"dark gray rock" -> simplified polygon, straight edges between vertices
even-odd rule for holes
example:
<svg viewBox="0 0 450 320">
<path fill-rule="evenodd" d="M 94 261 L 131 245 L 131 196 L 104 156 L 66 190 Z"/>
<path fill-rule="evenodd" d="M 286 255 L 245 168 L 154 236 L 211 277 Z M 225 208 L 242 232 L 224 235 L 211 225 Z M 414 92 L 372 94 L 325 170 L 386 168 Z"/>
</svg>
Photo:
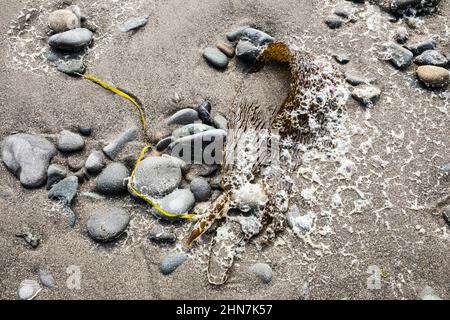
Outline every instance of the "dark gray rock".
<svg viewBox="0 0 450 320">
<path fill-rule="evenodd" d="M 165 230 L 165 228 L 159 223 L 155 223 L 155 224 L 150 231 L 149 235 L 149 239 L 154 242 L 159 243 L 172 243 L 176 242 L 177 238 L 178 237 L 174 234 Z"/>
<path fill-rule="evenodd" d="M 418 65 L 431 65 L 441 67 L 445 67 L 449 64 L 449 60 L 442 54 L 439 52 L 435 50 L 426 50 L 421 54 L 414 59 L 414 63 Z"/>
<path fill-rule="evenodd" d="M 6 137 L 1 144 L 1 151 L 2 159 L 8 169 L 19 178 L 23 186 L 30 188 L 34 188 L 42 186 L 46 182 L 47 169 L 51 158 L 56 154 L 56 150 L 52 143 L 41 137 L 28 134 L 17 134 Z"/>
<path fill-rule="evenodd" d="M 162 274 L 167 275 L 172 273 L 187 260 L 188 256 L 184 253 L 168 253 L 162 260 L 160 264 L 160 270 Z"/>
<path fill-rule="evenodd" d="M 349 55 L 344 53 L 339 53 L 341 54 L 333 54 L 333 57 L 338 63 L 342 64 L 346 64 L 350 62 L 350 57 Z"/>
<path fill-rule="evenodd" d="M 47 174 L 47 190 L 48 190 L 55 184 L 59 182 L 64 179 L 67 175 L 67 172 L 65 168 L 60 165 L 56 164 L 53 164 L 48 167 Z"/>
<path fill-rule="evenodd" d="M 132 30 L 135 30 L 142 27 L 146 25 L 149 19 L 149 17 L 150 16 L 146 15 L 141 17 L 136 17 L 132 18 L 127 21 L 122 25 L 119 27 L 119 31 L 124 32 L 128 32 Z"/>
<path fill-rule="evenodd" d="M 427 50 L 434 50 L 436 47 L 436 41 L 433 39 L 426 39 L 426 40 L 412 44 L 406 46 L 408 50 L 410 50 L 414 55 L 418 55 L 422 53 Z"/>
<path fill-rule="evenodd" d="M 56 34 L 50 37 L 48 42 L 51 47 L 63 50 L 74 51 L 79 51 L 83 49 L 88 45 L 89 45 L 92 39 L 93 34 L 90 30 L 83 28 L 78 28 L 61 33 Z"/>
<path fill-rule="evenodd" d="M 213 121 L 210 114 L 211 110 L 211 106 L 210 102 L 206 100 L 207 101 L 202 102 L 197 108 L 197 111 L 200 119 L 204 124 L 212 126 Z"/>
<path fill-rule="evenodd" d="M 75 152 L 80 151 L 84 148 L 85 144 L 83 138 L 79 135 L 75 133 L 71 132 L 67 130 L 63 130 L 59 135 L 57 145 L 58 150 L 62 152 Z"/>
<path fill-rule="evenodd" d="M 199 201 L 204 201 L 208 200 L 211 196 L 211 188 L 207 180 L 203 178 L 197 177 L 199 178 L 195 178 L 191 181 L 190 188 L 191 192 L 193 193 L 196 200 Z"/>
<path fill-rule="evenodd" d="M 134 185 L 136 189 L 143 194 L 154 196 L 163 196 L 175 190 L 180 185 L 182 177 L 182 173 L 180 165 L 171 159 L 166 157 L 149 157 L 140 162 L 134 176 Z"/>
<path fill-rule="evenodd" d="M 264 263 L 255 263 L 250 269 L 262 282 L 266 283 L 266 284 L 271 282 L 272 278 L 272 273 L 273 275 L 272 269 L 268 264 Z"/>
<path fill-rule="evenodd" d="M 193 109 L 187 108 L 180 110 L 170 117 L 167 121 L 168 125 L 177 124 L 184 125 L 193 123 L 199 119 L 197 111 Z"/>
<path fill-rule="evenodd" d="M 241 33 L 241 37 L 244 38 L 249 39 L 254 45 L 259 46 L 263 46 L 269 43 L 270 43 L 274 42 L 274 38 L 266 33 L 260 30 L 253 28 L 250 27 L 243 29 Z"/>
<path fill-rule="evenodd" d="M 73 59 L 71 60 L 60 60 L 55 63 L 57 67 L 57 70 L 66 74 L 71 75 L 84 74 L 86 69 L 86 68 L 82 59 Z"/>
<path fill-rule="evenodd" d="M 335 29 L 339 28 L 344 24 L 345 20 L 340 17 L 336 15 L 330 15 L 332 16 L 328 16 L 324 21 L 327 26 L 331 29 Z"/>
<path fill-rule="evenodd" d="M 373 108 L 374 105 L 379 98 L 381 94 L 381 90 L 378 87 L 370 85 L 364 84 L 353 89 L 352 93 L 352 97 L 356 100 L 363 104 L 365 107 L 369 108 Z"/>
<path fill-rule="evenodd" d="M 85 167 L 88 173 L 95 174 L 97 174 L 101 172 L 104 166 L 104 156 L 102 152 L 95 150 L 94 149 L 88 157 L 85 163 Z"/>
<path fill-rule="evenodd" d="M 203 56 L 208 63 L 212 66 L 219 69 L 223 69 L 227 67 L 229 61 L 227 56 L 221 51 L 218 48 L 214 47 L 206 47 L 203 52 Z"/>
<path fill-rule="evenodd" d="M 242 32 L 246 29 L 250 27 L 248 26 L 243 26 L 236 30 L 228 33 L 226 36 L 228 40 L 228 41 L 233 42 L 237 40 L 242 36 Z"/>
<path fill-rule="evenodd" d="M 63 203 L 65 211 L 68 217 L 69 226 L 74 227 L 76 220 L 76 216 L 70 206 L 73 199 L 76 195 L 78 188 L 78 178 L 75 176 L 71 176 L 66 178 L 54 185 L 50 190 L 48 194 L 49 199 L 57 200 L 61 200 Z"/>
<path fill-rule="evenodd" d="M 114 160 L 119 154 L 123 149 L 127 143 L 132 141 L 136 139 L 138 133 L 138 129 L 134 127 L 128 129 L 120 135 L 113 141 L 103 148 L 103 152 L 111 159 Z"/>
<path fill-rule="evenodd" d="M 256 61 L 262 50 L 261 48 L 256 46 L 251 42 L 247 40 L 242 40 L 240 41 L 239 41 L 236 47 L 236 57 L 247 62 L 251 63 L 256 62 Z"/>
<path fill-rule="evenodd" d="M 430 14 L 435 12 L 437 6 L 441 0 L 390 0 L 390 9 L 392 13 L 400 15 L 405 14 Z"/>
<path fill-rule="evenodd" d="M 157 151 L 161 152 L 168 148 L 168 147 L 173 140 L 173 137 L 169 136 L 169 137 L 164 138 L 159 141 L 156 145 L 156 149 Z"/>
<path fill-rule="evenodd" d="M 193 207 L 195 203 L 195 198 L 192 192 L 188 190 L 182 189 L 178 189 L 161 199 L 158 199 L 157 201 L 160 207 L 167 212 L 173 214 L 187 214 Z M 152 208 L 151 212 L 155 217 L 170 221 L 175 221 L 179 219 L 173 218 L 163 215 L 157 210 Z"/>
<path fill-rule="evenodd" d="M 389 61 L 396 67 L 400 69 L 408 67 L 410 65 L 413 58 L 413 53 L 401 46 L 396 43 L 392 42 L 388 42 L 383 45 L 385 59 Z"/>
<path fill-rule="evenodd" d="M 121 163 L 111 163 L 105 168 L 97 178 L 96 187 L 97 191 L 102 194 L 109 195 L 116 195 L 126 191 L 126 180 L 130 175 L 129 170 Z"/>
<path fill-rule="evenodd" d="M 104 242 L 108 242 L 112 241 L 116 239 L 124 232 L 130 221 L 130 217 L 127 211 L 121 208 L 111 207 L 105 207 L 97 210 L 90 216 L 87 222 L 87 229 L 89 236 L 93 239 L 97 241 Z"/>
<path fill-rule="evenodd" d="M 50 288 L 54 288 L 55 286 L 55 281 L 52 275 L 49 271 L 44 269 L 40 269 L 38 272 L 38 276 L 41 283 L 44 287 Z"/>
</svg>

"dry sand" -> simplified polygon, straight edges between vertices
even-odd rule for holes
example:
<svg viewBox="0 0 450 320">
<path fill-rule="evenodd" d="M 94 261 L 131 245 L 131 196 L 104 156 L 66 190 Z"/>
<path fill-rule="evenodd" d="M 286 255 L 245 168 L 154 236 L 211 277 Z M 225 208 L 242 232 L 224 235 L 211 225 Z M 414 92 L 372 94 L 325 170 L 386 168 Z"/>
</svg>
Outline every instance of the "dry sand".
<svg viewBox="0 0 450 320">
<path fill-rule="evenodd" d="M 322 20 L 332 11 L 334 1 L 310 0 L 208 1 L 79 0 L 74 2 L 100 26 L 88 63 L 88 71 L 102 79 L 132 92 L 143 100 L 154 139 L 169 132 L 162 120 L 184 106 L 194 106 L 206 98 L 211 98 L 214 112 L 227 114 L 237 90 L 243 85 L 243 95 L 272 108 L 283 100 L 288 82 L 287 74 L 275 66 L 247 76 L 233 60 L 226 71 L 220 72 L 209 67 L 200 56 L 203 48 L 225 38 L 225 34 L 239 25 L 251 23 L 279 39 L 288 41 L 333 64 L 332 54 L 340 50 L 351 54 L 351 62 L 340 70 L 358 70 L 375 79 L 384 92 L 373 110 L 365 110 L 351 99 L 347 105 L 348 151 L 345 157 L 354 163 L 354 174 L 347 179 L 333 180 L 341 163 L 316 162 L 309 166 L 320 176 L 321 184 L 311 182 L 310 170 L 297 180 L 306 190 L 315 190 L 312 198 L 298 196 L 302 207 L 316 214 L 315 227 L 310 235 L 302 239 L 286 230 L 273 245 L 261 251 L 250 245 L 235 265 L 229 282 L 221 287 L 212 287 L 206 282 L 201 243 L 190 259 L 170 276 L 164 276 L 157 270 L 161 256 L 176 248 L 155 246 L 146 238 L 150 225 L 154 223 L 147 210 L 126 196 L 95 203 L 79 196 L 73 205 L 79 216 L 75 229 L 69 228 L 59 205 L 48 201 L 46 189 L 25 190 L 4 166 L 0 165 L 0 188 L 11 192 L 11 198 L 0 198 L 0 299 L 15 299 L 19 283 L 25 279 L 37 279 L 36 268 L 46 268 L 54 275 L 58 287 L 41 291 L 36 299 L 370 299 L 414 299 L 425 285 L 432 286 L 440 297 L 450 299 L 450 257 L 448 228 L 441 216 L 443 206 L 450 204 L 450 180 L 437 169 L 449 161 L 449 101 L 439 97 L 444 92 L 424 90 L 414 77 L 414 66 L 401 73 L 377 57 L 381 44 L 390 39 L 396 26 L 373 6 L 358 6 L 360 19 L 337 30 L 328 29 Z M 45 41 L 32 36 L 42 34 L 46 12 L 55 8 L 56 1 L 21 1 L 4 1 L 0 13 L 0 53 L 2 76 L 0 82 L 0 138 L 17 131 L 53 136 L 63 129 L 75 129 L 80 125 L 93 127 L 94 132 L 80 158 L 84 158 L 93 147 L 100 147 L 128 126 L 138 124 L 136 114 L 128 104 L 89 82 L 69 77 L 45 67 L 45 55 L 19 57 L 19 52 L 34 53 L 45 47 Z M 91 210 L 104 203 L 127 207 L 133 217 L 126 237 L 110 246 L 97 245 L 87 235 L 85 225 Z M 412 41 L 437 34 L 440 51 L 450 54 L 450 1 L 443 0 L 439 14 L 422 18 L 423 24 L 416 30 L 410 30 Z M 30 22 L 37 30 L 22 37 L 31 37 L 29 42 L 15 40 L 7 33 L 23 8 L 42 8 Z M 122 34 L 110 27 L 144 12 L 151 17 L 146 27 L 132 34 Z M 269 262 L 274 270 L 273 281 L 267 285 L 260 283 L 247 270 L 254 262 Z M 41 245 L 34 251 L 14 235 L 28 225 L 42 236 Z M 368 268 L 375 265 L 384 270 L 380 290 L 367 289 Z M 69 289 L 66 285 L 68 266 L 79 266 L 82 275 L 80 289 Z M 332 209 L 331 203 L 336 192 L 342 198 L 342 206 Z M 175 231 L 181 239 L 189 226 L 176 226 Z M 378 168 L 372 158 L 377 155 L 387 164 Z M 82 191 L 90 190 L 94 185 L 92 181 L 82 186 Z M 172 100 L 176 92 L 183 99 L 178 104 Z M 64 157 L 60 155 L 54 161 L 64 163 Z M 139 150 L 136 145 L 129 153 Z"/>
</svg>

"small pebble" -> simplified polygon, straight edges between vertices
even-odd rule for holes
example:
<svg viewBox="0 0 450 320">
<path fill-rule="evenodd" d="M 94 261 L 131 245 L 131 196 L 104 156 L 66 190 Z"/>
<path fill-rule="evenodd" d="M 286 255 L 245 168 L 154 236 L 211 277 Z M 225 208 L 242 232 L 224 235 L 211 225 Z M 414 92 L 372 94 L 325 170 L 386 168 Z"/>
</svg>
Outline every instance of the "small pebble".
<svg viewBox="0 0 450 320">
<path fill-rule="evenodd" d="M 149 19 L 149 16 L 147 15 L 145 16 L 139 17 L 135 17 L 130 19 L 122 25 L 119 27 L 119 31 L 124 32 L 124 33 L 127 32 L 140 28 L 146 25 Z"/>
<path fill-rule="evenodd" d="M 171 125 L 175 124 L 184 125 L 193 123 L 199 119 L 199 116 L 197 111 L 193 109 L 187 108 L 178 111 L 167 120 L 167 124 Z"/>
<path fill-rule="evenodd" d="M 62 50 L 75 51 L 79 51 L 83 49 L 90 44 L 91 40 L 92 40 L 93 34 L 90 30 L 83 28 L 74 29 L 53 35 L 49 38 L 48 42 L 51 47 Z"/>
<path fill-rule="evenodd" d="M 345 21 L 340 17 L 336 15 L 332 15 L 332 16 L 327 17 L 324 21 L 327 26 L 331 29 L 336 29 L 341 27 Z"/>
<path fill-rule="evenodd" d="M 187 214 L 193 207 L 195 203 L 195 198 L 193 194 L 190 190 L 182 189 L 178 189 L 161 199 L 158 199 L 158 203 L 161 208 L 166 211 L 173 214 Z M 178 218 L 167 217 L 166 215 L 162 215 L 160 212 L 153 208 L 151 211 L 155 217 L 170 221 L 176 221 Z"/>
<path fill-rule="evenodd" d="M 352 97 L 356 100 L 363 104 L 365 107 L 369 108 L 373 108 L 374 105 L 379 98 L 381 94 L 381 90 L 378 87 L 370 85 L 364 84 L 353 89 L 352 93 Z"/>
<path fill-rule="evenodd" d="M 193 179 L 190 184 L 190 189 L 194 195 L 195 199 L 198 201 L 204 201 L 208 200 L 211 196 L 211 188 L 207 180 L 203 178 L 198 177 Z"/>
<path fill-rule="evenodd" d="M 254 45 L 254 44 L 247 40 L 240 40 L 237 45 L 235 50 L 236 54 L 236 57 L 247 62 L 252 63 L 256 61 L 262 49 Z"/>
<path fill-rule="evenodd" d="M 21 238 L 29 245 L 34 249 L 38 247 L 40 243 L 40 239 L 39 235 L 34 233 L 30 228 L 27 227 L 26 226 L 20 234 L 16 234 L 16 237 L 20 237 Z"/>
<path fill-rule="evenodd" d="M 402 44 L 406 43 L 409 37 L 409 34 L 406 28 L 405 27 L 401 27 L 396 30 L 396 31 L 393 38 L 397 43 Z"/>
<path fill-rule="evenodd" d="M 434 50 L 436 47 L 436 41 L 432 39 L 428 39 L 426 40 L 406 46 L 408 50 L 410 50 L 414 55 L 418 55 L 422 53 L 427 50 Z"/>
<path fill-rule="evenodd" d="M 79 133 L 84 136 L 90 136 L 92 133 L 92 129 L 89 127 L 80 127 L 79 129 Z"/>
<path fill-rule="evenodd" d="M 126 191 L 126 181 L 130 174 L 129 170 L 121 163 L 111 163 L 105 168 L 97 178 L 96 184 L 96 188 L 99 193 L 107 195 L 116 195 Z"/>
<path fill-rule="evenodd" d="M 237 40 L 242 36 L 242 32 L 246 29 L 250 27 L 248 26 L 244 26 L 242 27 L 241 27 L 235 31 L 229 32 L 226 36 L 228 41 L 233 42 Z"/>
<path fill-rule="evenodd" d="M 333 54 L 333 57 L 338 63 L 343 64 L 348 64 L 346 63 L 350 62 L 350 56 L 348 54 L 342 53 L 340 54 Z"/>
<path fill-rule="evenodd" d="M 89 218 L 87 222 L 87 230 L 90 237 L 95 240 L 101 242 L 108 242 L 112 241 L 116 239 L 124 232 L 130 221 L 130 217 L 127 211 L 121 208 L 111 207 L 105 207 L 96 210 Z"/>
<path fill-rule="evenodd" d="M 75 133 L 71 132 L 67 130 L 63 130 L 59 135 L 57 146 L 58 150 L 62 152 L 75 152 L 80 151 L 84 148 L 85 144 L 83 138 L 79 135 Z"/>
<path fill-rule="evenodd" d="M 160 270 L 162 274 L 167 275 L 171 274 L 172 273 L 186 261 L 188 257 L 185 253 L 168 253 L 162 260 L 160 264 Z"/>
<path fill-rule="evenodd" d="M 128 129 L 117 137 L 116 136 L 115 140 L 110 143 L 105 147 L 104 146 L 103 151 L 110 159 L 114 160 L 120 153 L 128 142 L 135 140 L 138 134 L 138 129 L 135 127 L 133 127 Z"/>
<path fill-rule="evenodd" d="M 227 67 L 229 61 L 228 60 L 227 56 L 218 49 L 214 47 L 206 47 L 203 52 L 203 56 L 208 63 L 212 66 L 219 69 L 223 69 Z"/>
<path fill-rule="evenodd" d="M 159 223 L 155 223 L 155 224 L 150 231 L 149 235 L 149 239 L 154 242 L 161 243 L 175 243 L 177 239 L 176 235 L 170 232 L 166 231 L 164 227 Z"/>
<path fill-rule="evenodd" d="M 235 48 L 223 42 L 220 42 L 216 44 L 216 47 L 221 51 L 229 58 L 233 58 L 235 54 Z"/>
<path fill-rule="evenodd" d="M 346 72 L 345 75 L 345 80 L 350 84 L 354 86 L 357 86 L 363 84 L 369 84 L 374 82 L 376 80 L 372 79 L 368 79 L 361 75 L 353 72 Z"/>
<path fill-rule="evenodd" d="M 83 159 L 73 158 L 68 158 L 67 161 L 67 165 L 71 171 L 75 171 L 74 172 L 78 171 L 82 168 L 83 168 L 85 164 Z"/>
<path fill-rule="evenodd" d="M 95 150 L 94 149 L 88 157 L 85 163 L 85 167 L 88 173 L 95 174 L 97 174 L 101 172 L 104 166 L 104 155 L 102 152 Z"/>
<path fill-rule="evenodd" d="M 441 67 L 434 66 L 430 66 L 426 65 L 427 66 L 422 66 L 418 67 L 417 71 L 417 75 L 420 80 L 427 86 L 431 88 L 437 88 L 446 87 L 450 82 L 450 71 Z"/>
<path fill-rule="evenodd" d="M 156 145 L 156 150 L 160 152 L 161 152 L 167 149 L 170 144 L 173 140 L 173 137 L 171 136 L 164 138 L 159 141 Z"/>
<path fill-rule="evenodd" d="M 38 276 L 41 283 L 44 287 L 50 288 L 54 288 L 55 286 L 55 281 L 52 275 L 49 271 L 45 270 L 39 270 L 38 272 Z"/>
<path fill-rule="evenodd" d="M 272 269 L 268 264 L 264 263 L 255 263 L 250 269 L 261 281 L 267 284 L 271 282 L 272 278 L 272 273 L 273 275 Z"/>
<path fill-rule="evenodd" d="M 213 120 L 212 119 L 210 113 L 211 109 L 211 105 L 209 101 L 206 100 L 200 104 L 197 108 L 197 113 L 198 111 L 199 118 L 204 124 L 208 125 L 212 125 Z"/>
<path fill-rule="evenodd" d="M 413 53 L 398 44 L 393 42 L 390 42 L 383 45 L 385 59 L 391 62 L 391 64 L 400 69 L 408 67 L 410 65 L 413 58 Z"/>
</svg>

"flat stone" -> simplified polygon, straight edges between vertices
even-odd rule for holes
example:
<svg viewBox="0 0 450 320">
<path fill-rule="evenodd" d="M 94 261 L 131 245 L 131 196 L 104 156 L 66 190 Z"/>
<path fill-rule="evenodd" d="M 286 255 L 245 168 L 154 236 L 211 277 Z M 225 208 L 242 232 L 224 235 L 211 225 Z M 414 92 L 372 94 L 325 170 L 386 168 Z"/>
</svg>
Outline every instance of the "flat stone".
<svg viewBox="0 0 450 320">
<path fill-rule="evenodd" d="M 391 62 L 391 64 L 400 69 L 408 67 L 410 65 L 413 58 L 413 53 L 401 46 L 396 43 L 392 42 L 388 42 L 383 45 L 384 51 L 385 59 Z"/>
<path fill-rule="evenodd" d="M 78 178 L 74 176 L 69 176 L 56 184 L 52 186 L 48 194 L 49 199 L 54 199 L 63 200 L 64 203 L 70 205 L 73 199 L 76 195 L 78 188 Z"/>
<path fill-rule="evenodd" d="M 184 125 L 188 124 L 193 123 L 199 119 L 197 111 L 193 109 L 187 108 L 180 110 L 170 117 L 167 121 L 168 125 L 177 124 Z"/>
<path fill-rule="evenodd" d="M 6 166 L 13 174 L 19 178 L 23 186 L 29 188 L 36 188 L 41 186 L 46 182 L 47 169 L 51 158 L 56 154 L 56 150 L 52 143 L 41 137 L 28 134 L 16 134 L 6 137 L 1 144 L 1 151 L 2 159 Z"/>
<path fill-rule="evenodd" d="M 354 86 L 357 86 L 363 84 L 369 84 L 374 82 L 374 79 L 369 79 L 359 74 L 352 72 L 346 72 L 345 75 L 345 80 L 350 84 Z"/>
<path fill-rule="evenodd" d="M 129 170 L 121 163 L 111 163 L 105 168 L 97 178 L 96 187 L 97 191 L 102 194 L 109 195 L 116 195 L 126 191 L 126 181 L 130 174 Z"/>
<path fill-rule="evenodd" d="M 261 48 L 254 45 L 254 44 L 247 40 L 243 40 L 239 41 L 236 47 L 236 57 L 247 62 L 252 63 L 256 61 L 262 50 Z"/>
<path fill-rule="evenodd" d="M 150 231 L 149 235 L 149 239 L 154 242 L 161 243 L 175 243 L 178 237 L 174 234 L 165 230 L 165 228 L 159 223 L 155 223 L 155 224 Z"/>
<path fill-rule="evenodd" d="M 157 200 L 160 207 L 167 212 L 173 214 L 187 214 L 193 207 L 195 203 L 195 198 L 193 194 L 190 190 L 182 189 L 177 189 L 163 198 Z M 177 220 L 177 218 L 173 218 L 163 215 L 157 210 L 152 208 L 151 212 L 155 217 L 170 221 Z"/>
<path fill-rule="evenodd" d="M 333 54 L 333 57 L 338 63 L 342 64 L 346 64 L 350 62 L 350 57 L 349 55 L 344 53 L 339 53 L 341 54 Z"/>
<path fill-rule="evenodd" d="M 426 39 L 426 40 L 412 44 L 408 45 L 407 48 L 409 50 L 415 55 L 418 55 L 422 53 L 427 50 L 434 50 L 436 47 L 436 41 L 432 39 Z"/>
<path fill-rule="evenodd" d="M 52 164 L 48 167 L 47 174 L 47 190 L 48 190 L 55 184 L 59 182 L 64 179 L 67 175 L 67 172 L 65 168 L 60 165 L 56 164 Z"/>
<path fill-rule="evenodd" d="M 417 71 L 417 75 L 420 80 L 427 86 L 431 88 L 435 88 L 446 87 L 450 82 L 450 71 L 441 67 L 434 66 L 430 66 L 422 66 L 418 67 Z"/>
<path fill-rule="evenodd" d="M 336 29 L 341 27 L 345 21 L 340 17 L 336 15 L 332 15 L 325 18 L 324 23 L 331 29 Z"/>
<path fill-rule="evenodd" d="M 21 300 L 30 300 L 34 299 L 41 290 L 41 288 L 38 282 L 34 280 L 30 280 L 26 279 L 28 280 L 23 280 L 20 284 L 19 288 L 17 292 L 18 298 Z"/>
<path fill-rule="evenodd" d="M 74 51 L 79 51 L 83 49 L 88 45 L 89 45 L 92 39 L 93 34 L 90 30 L 83 28 L 78 28 L 71 30 L 67 31 L 53 35 L 50 37 L 48 42 L 51 47 L 63 50 Z"/>
<path fill-rule="evenodd" d="M 227 56 L 218 49 L 214 47 L 206 47 L 203 52 L 203 56 L 208 63 L 212 66 L 219 69 L 223 69 L 227 67 L 229 61 L 228 60 Z"/>
<path fill-rule="evenodd" d="M 117 137 L 116 138 L 116 139 L 103 148 L 103 152 L 111 159 L 114 160 L 119 154 L 123 149 L 127 143 L 132 141 L 135 140 L 138 134 L 138 129 L 135 127 L 133 127 L 128 129 Z"/>
<path fill-rule="evenodd" d="M 88 173 L 95 174 L 97 174 L 101 172 L 105 164 L 104 163 L 104 156 L 102 152 L 95 150 L 94 149 L 88 157 L 85 163 L 85 167 Z"/>
<path fill-rule="evenodd" d="M 146 25 L 149 19 L 149 16 L 147 15 L 144 16 L 131 18 L 122 25 L 119 27 L 119 31 L 124 32 L 124 33 L 127 32 L 140 28 Z"/>
<path fill-rule="evenodd" d="M 213 120 L 214 125 L 217 129 L 221 129 L 225 131 L 228 129 L 228 122 L 226 118 L 224 116 L 220 115 L 216 115 Z"/>
<path fill-rule="evenodd" d="M 449 64 L 449 60 L 442 54 L 439 52 L 435 50 L 426 50 L 414 59 L 414 63 L 418 65 L 431 65 L 441 67 L 445 67 Z"/>
<path fill-rule="evenodd" d="M 379 98 L 381 94 L 381 90 L 378 87 L 370 85 L 365 84 L 357 87 L 352 91 L 352 97 L 368 108 L 373 108 L 374 105 Z"/>
<path fill-rule="evenodd" d="M 250 269 L 262 282 L 266 283 L 266 284 L 271 282 L 272 278 L 272 273 L 273 275 L 272 269 L 268 264 L 264 263 L 255 263 Z"/>
<path fill-rule="evenodd" d="M 130 221 L 130 217 L 127 211 L 121 208 L 111 207 L 105 207 L 97 210 L 90 216 L 87 222 L 87 229 L 89 236 L 93 239 L 97 241 L 104 242 L 108 242 L 112 241 L 116 239 L 124 232 Z"/>
<path fill-rule="evenodd" d="M 168 253 L 162 260 L 160 264 L 160 270 L 162 274 L 167 275 L 172 273 L 187 260 L 188 256 L 184 253 Z"/>
<path fill-rule="evenodd" d="M 58 33 L 73 29 L 80 28 L 81 25 L 79 17 L 72 11 L 67 9 L 63 9 L 54 11 L 49 15 L 48 20 L 48 26 L 54 31 Z"/>
<path fill-rule="evenodd" d="M 85 144 L 83 138 L 79 135 L 75 133 L 71 132 L 67 130 L 63 130 L 59 135 L 57 145 L 58 150 L 62 152 L 75 152 L 80 151 L 84 148 Z"/>
<path fill-rule="evenodd" d="M 204 201 L 208 200 L 211 196 L 211 188 L 207 180 L 203 178 L 197 177 L 192 180 L 190 184 L 190 189 L 194 196 L 197 201 Z"/>
</svg>

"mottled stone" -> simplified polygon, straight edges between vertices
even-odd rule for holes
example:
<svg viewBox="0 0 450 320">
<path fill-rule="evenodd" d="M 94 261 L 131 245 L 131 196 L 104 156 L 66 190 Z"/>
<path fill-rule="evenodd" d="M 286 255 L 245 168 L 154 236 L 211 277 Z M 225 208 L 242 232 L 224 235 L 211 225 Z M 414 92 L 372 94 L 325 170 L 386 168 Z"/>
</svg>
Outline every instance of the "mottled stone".
<svg viewBox="0 0 450 320">
<path fill-rule="evenodd" d="M 379 98 L 381 94 L 381 90 L 378 87 L 370 85 L 364 84 L 353 89 L 352 93 L 352 97 L 356 100 L 363 104 L 365 107 L 369 108 L 373 108 L 374 105 Z"/>
<path fill-rule="evenodd" d="M 58 33 L 73 29 L 80 28 L 80 20 L 74 12 L 70 10 L 66 9 L 63 9 L 54 11 L 49 15 L 48 20 L 48 26 L 54 31 Z"/>
<path fill-rule="evenodd" d="M 401 69 L 409 66 L 413 58 L 413 53 L 398 44 L 393 42 L 383 44 L 385 59 L 389 61 L 396 67 Z"/>
<path fill-rule="evenodd" d="M 197 111 L 193 109 L 187 108 L 180 110 L 170 117 L 167 121 L 168 125 L 177 124 L 184 125 L 188 124 L 193 123 L 199 119 Z"/>
</svg>

